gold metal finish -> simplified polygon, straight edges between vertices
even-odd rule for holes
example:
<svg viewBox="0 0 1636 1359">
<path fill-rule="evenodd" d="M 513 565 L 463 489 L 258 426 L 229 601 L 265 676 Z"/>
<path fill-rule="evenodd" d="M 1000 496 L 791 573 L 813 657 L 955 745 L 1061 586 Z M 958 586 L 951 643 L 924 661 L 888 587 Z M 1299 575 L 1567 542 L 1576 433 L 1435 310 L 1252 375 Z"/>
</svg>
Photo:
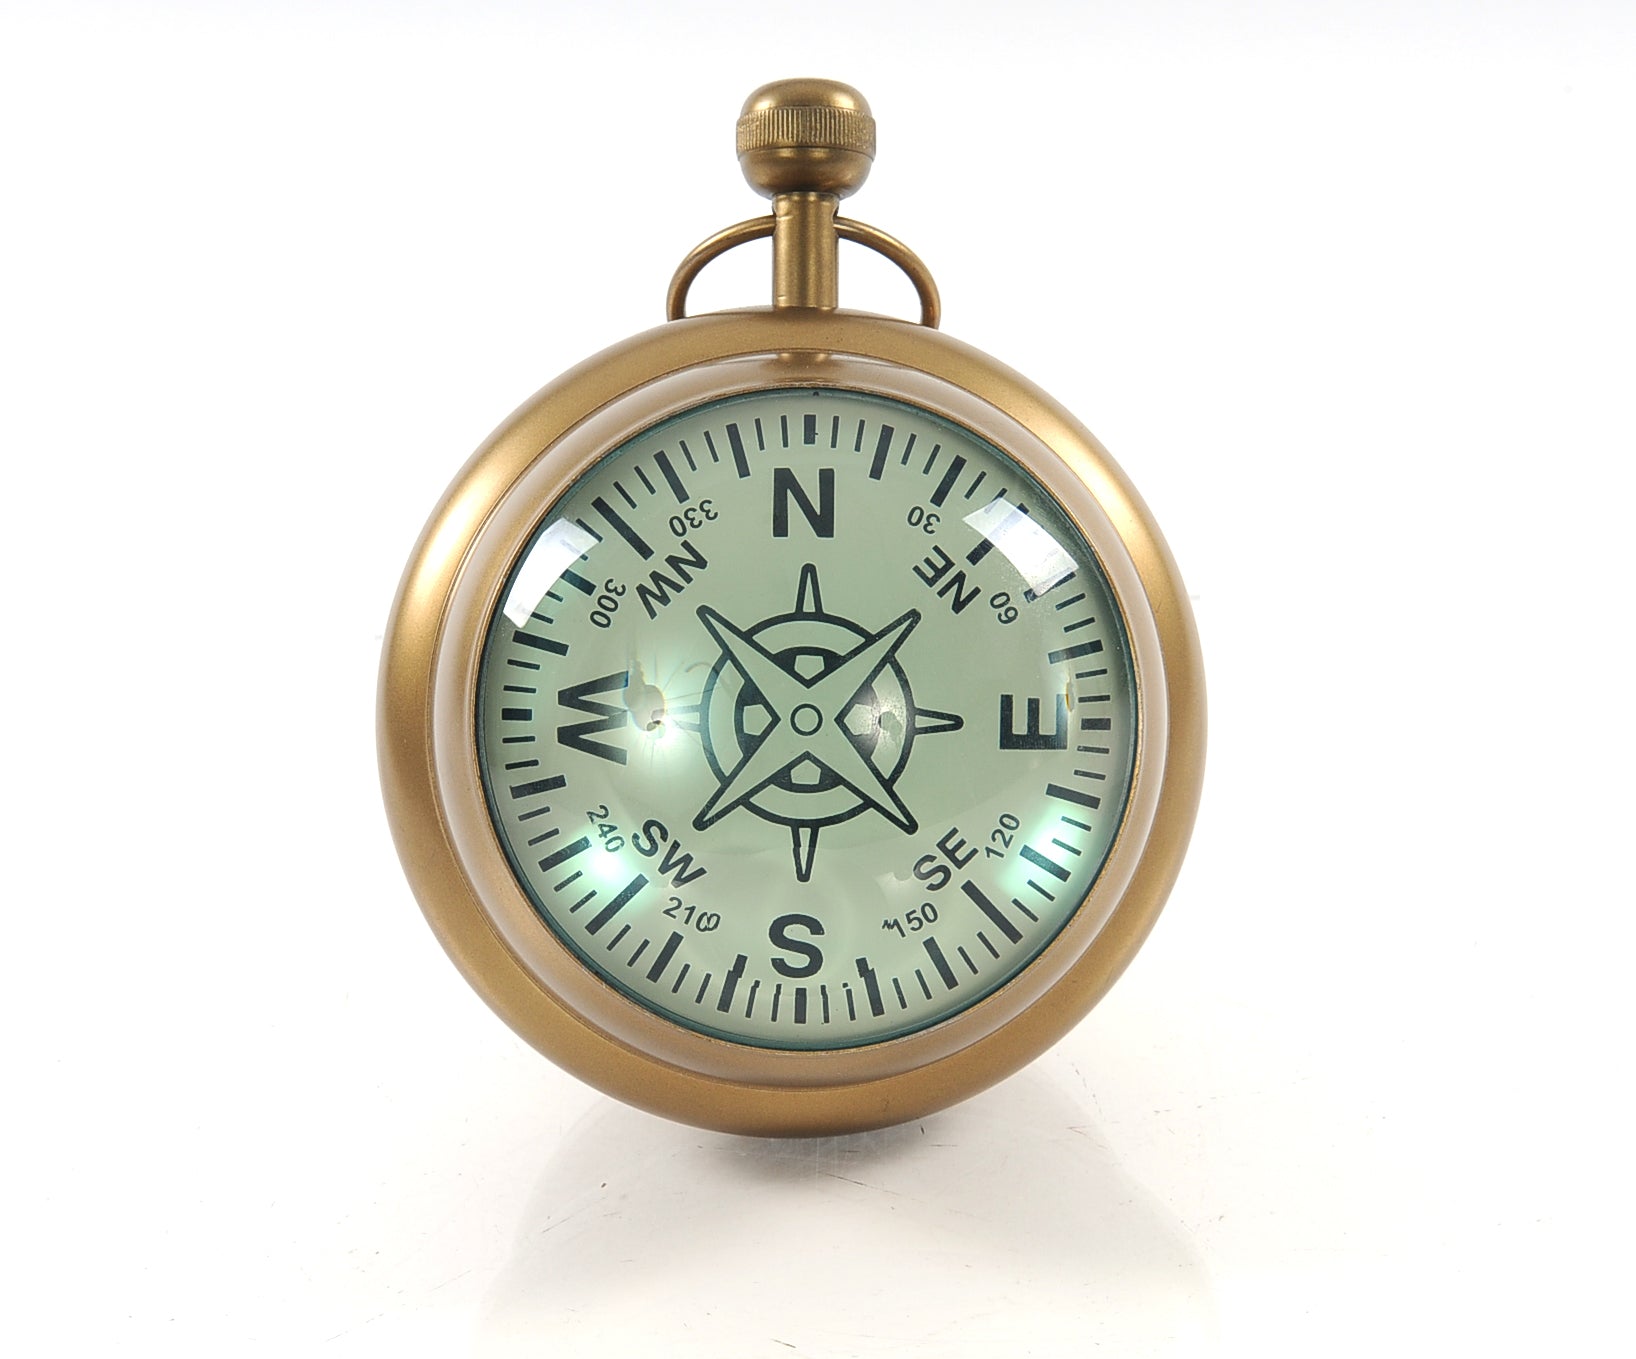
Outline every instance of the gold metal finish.
<svg viewBox="0 0 1636 1359">
<path fill-rule="evenodd" d="M 669 285 L 667 324 L 609 348 L 548 385 L 514 414 L 468 462 L 428 521 L 401 583 L 383 649 L 378 726 L 381 775 L 391 827 L 410 883 L 437 936 L 475 989 L 521 1036 L 576 1076 L 629 1103 L 686 1122 L 739 1133 L 807 1136 L 891 1125 L 958 1102 L 1017 1070 L 1063 1036 L 1109 989 L 1144 941 L 1178 873 L 1201 792 L 1205 728 L 1204 684 L 1191 607 L 1169 551 L 1136 491 L 1093 436 L 1041 390 L 983 354 L 938 333 L 938 292 L 922 261 L 890 235 L 835 215 L 839 200 L 864 182 L 875 150 L 869 105 L 849 85 L 807 80 L 765 85 L 748 100 L 738 126 L 738 152 L 749 182 L 773 200 L 773 214 L 721 230 L 688 254 Z M 483 639 L 510 568 L 545 514 L 597 460 L 644 428 L 704 401 L 771 387 L 840 387 L 897 397 L 956 422 L 1017 458 L 1056 500 L 1094 550 L 1125 622 L 1137 681 L 1138 753 L 1126 811 L 1106 862 L 1087 896 L 1045 951 L 997 992 L 941 1023 L 890 1041 L 838 1050 L 785 1051 L 723 1041 L 667 1021 L 599 979 L 543 925 L 512 873 L 486 808 L 472 728 Z M 768 235 L 774 239 L 774 306 L 686 319 L 687 292 L 702 268 L 724 250 Z M 921 324 L 838 310 L 837 240 L 874 248 L 909 274 L 920 298 Z"/>
<path fill-rule="evenodd" d="M 673 275 L 667 292 L 666 315 L 668 322 L 685 319 L 687 295 L 692 284 L 707 264 L 728 250 L 749 242 L 771 236 L 775 225 L 771 217 L 758 217 L 737 223 L 712 235 L 689 252 Z"/>
<path fill-rule="evenodd" d="M 667 295 L 667 319 L 685 318 L 687 291 L 707 263 L 730 248 L 770 235 L 773 240 L 773 304 L 775 308 L 831 310 L 839 306 L 837 240 L 846 239 L 873 249 L 905 271 L 917 291 L 923 326 L 937 328 L 941 313 L 939 293 L 927 267 L 906 245 L 876 228 L 836 216 L 840 199 L 853 193 L 866 180 L 875 152 L 875 124 L 866 100 L 855 88 L 832 80 L 796 79 L 765 84 L 747 99 L 737 130 L 738 155 L 748 182 L 773 201 L 771 217 L 741 222 L 708 238 L 686 257 L 673 276 Z"/>
<path fill-rule="evenodd" d="M 391 823 L 407 875 L 437 935 L 480 995 L 523 1037 L 580 1078 L 629 1103 L 684 1121 L 744 1134 L 811 1135 L 889 1125 L 956 1103 L 1020 1068 L 1065 1034 L 1113 984 L 1150 930 L 1179 869 L 1200 794 L 1204 743 L 1203 677 L 1190 607 L 1169 553 L 1138 495 L 1096 440 L 1041 390 L 979 352 L 919 325 L 855 313 L 792 309 L 717 314 L 668 324 L 613 347 L 551 384 L 516 413 L 472 459 L 431 518 L 403 580 L 383 656 L 379 738 L 383 781 Z M 1138 682 L 1140 747 L 1126 815 L 1102 873 L 1070 921 L 1034 963 L 985 1001 L 933 1028 L 866 1048 L 787 1053 L 723 1042 L 670 1024 L 598 980 L 542 926 L 513 877 L 486 812 L 471 732 L 482 636 L 510 567 L 543 513 L 599 457 L 634 431 L 705 399 L 775 385 L 850 386 L 893 394 L 943 414 L 1020 457 L 1063 507 L 1098 555 L 1128 626 Z"/>
<path fill-rule="evenodd" d="M 763 85 L 747 99 L 737 126 L 737 153 L 747 181 L 769 199 L 787 193 L 824 193 L 841 199 L 856 191 L 868 176 L 876 150 L 876 127 L 867 102 L 858 90 L 840 82 L 818 79 L 787 79 Z"/>
<path fill-rule="evenodd" d="M 933 329 L 939 328 L 941 316 L 940 296 L 935 282 L 926 266 L 906 245 L 884 232 L 860 222 L 837 218 L 835 224 L 837 234 L 843 239 L 867 246 L 892 262 L 907 274 L 915 288 L 921 305 L 921 325 Z"/>
<path fill-rule="evenodd" d="M 839 305 L 838 240 L 834 226 L 839 199 L 831 194 L 798 192 L 779 194 L 773 201 L 773 305 L 777 308 L 805 307 L 832 310 Z"/>
<path fill-rule="evenodd" d="M 895 264 L 907 274 L 917 293 L 921 308 L 920 325 L 933 329 L 939 326 L 941 317 L 940 296 L 935 282 L 926 266 L 906 245 L 877 228 L 845 218 L 835 218 L 835 233 L 841 238 L 870 248 Z M 673 275 L 667 294 L 666 319 L 673 321 L 685 319 L 687 296 L 693 282 L 708 263 L 731 248 L 772 235 L 775 223 L 769 216 L 740 222 L 717 233 L 692 250 Z"/>
<path fill-rule="evenodd" d="M 875 125 L 866 101 L 856 89 L 837 82 L 807 78 L 774 82 L 755 91 L 746 102 L 737 130 L 737 151 L 748 183 L 773 200 L 773 306 L 831 310 L 839 305 L 837 240 L 834 225 L 840 199 L 856 191 L 867 177 L 875 152 Z"/>
</svg>

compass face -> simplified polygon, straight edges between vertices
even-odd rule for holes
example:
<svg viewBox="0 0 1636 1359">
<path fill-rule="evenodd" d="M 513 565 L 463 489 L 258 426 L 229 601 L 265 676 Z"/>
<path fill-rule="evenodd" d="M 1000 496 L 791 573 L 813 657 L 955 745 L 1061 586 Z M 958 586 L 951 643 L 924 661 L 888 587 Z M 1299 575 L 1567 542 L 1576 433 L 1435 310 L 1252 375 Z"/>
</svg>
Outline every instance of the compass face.
<svg viewBox="0 0 1636 1359">
<path fill-rule="evenodd" d="M 1005 453 L 958 424 L 897 399 L 847 390 L 803 388 L 755 392 L 698 406 L 643 432 L 600 460 L 553 504 L 511 571 L 484 643 L 475 728 L 491 820 L 520 885 L 543 923 L 600 978 L 642 1006 L 692 1030 L 751 1046 L 802 1049 L 852 1048 L 915 1032 L 974 1006 L 1029 966 L 1082 904 L 1110 851 L 1132 784 L 1137 714 L 1129 638 L 1094 553 L 1041 485 Z"/>
</svg>

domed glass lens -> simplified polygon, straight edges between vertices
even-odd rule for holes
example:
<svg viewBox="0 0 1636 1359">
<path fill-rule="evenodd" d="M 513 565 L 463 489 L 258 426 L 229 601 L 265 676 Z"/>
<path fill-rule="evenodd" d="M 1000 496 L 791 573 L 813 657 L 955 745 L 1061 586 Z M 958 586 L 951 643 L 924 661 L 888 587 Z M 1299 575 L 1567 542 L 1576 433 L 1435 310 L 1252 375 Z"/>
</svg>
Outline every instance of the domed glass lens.
<svg viewBox="0 0 1636 1359">
<path fill-rule="evenodd" d="M 641 1005 L 696 1031 L 754 1046 L 818 1050 L 881 1042 L 939 1022 L 988 996 L 1036 958 L 1088 895 L 1120 826 L 1133 774 L 1137 714 L 1129 638 L 1093 551 L 1043 487 L 1001 450 L 954 422 L 897 399 L 845 389 L 760 390 L 698 406 L 642 432 L 597 462 L 546 514 L 510 573 L 485 641 L 475 722 L 483 785 L 498 838 L 538 916 L 595 974 Z"/>
</svg>

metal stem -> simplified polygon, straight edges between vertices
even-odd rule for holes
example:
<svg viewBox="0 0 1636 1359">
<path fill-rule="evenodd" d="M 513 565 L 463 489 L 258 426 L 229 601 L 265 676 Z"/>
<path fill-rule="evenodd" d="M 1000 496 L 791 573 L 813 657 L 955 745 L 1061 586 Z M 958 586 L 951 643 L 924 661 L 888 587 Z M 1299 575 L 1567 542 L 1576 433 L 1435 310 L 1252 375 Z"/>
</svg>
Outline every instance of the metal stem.
<svg viewBox="0 0 1636 1359">
<path fill-rule="evenodd" d="M 778 193 L 773 199 L 773 305 L 777 308 L 813 308 L 832 310 L 838 307 L 838 238 L 835 221 L 840 199 L 838 195 L 818 192 Z"/>
</svg>

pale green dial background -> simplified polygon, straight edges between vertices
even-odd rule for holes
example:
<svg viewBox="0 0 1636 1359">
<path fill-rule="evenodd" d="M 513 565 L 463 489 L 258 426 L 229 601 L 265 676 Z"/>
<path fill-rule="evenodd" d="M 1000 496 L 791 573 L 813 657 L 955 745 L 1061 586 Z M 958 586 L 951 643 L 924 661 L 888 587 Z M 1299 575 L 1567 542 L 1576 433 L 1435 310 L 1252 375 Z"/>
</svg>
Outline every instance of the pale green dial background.
<svg viewBox="0 0 1636 1359">
<path fill-rule="evenodd" d="M 655 426 L 603 459 L 552 509 L 512 572 L 485 646 L 476 726 L 491 817 L 522 884 L 548 927 L 613 987 L 688 1027 L 755 1046 L 841 1048 L 896 1037 L 962 1011 L 1010 979 L 1042 950 L 1088 893 L 1118 828 L 1132 777 L 1136 710 L 1128 638 L 1092 551 L 1039 484 L 1006 455 L 952 422 L 894 399 L 840 390 L 791 389 L 713 401 Z"/>
</svg>

